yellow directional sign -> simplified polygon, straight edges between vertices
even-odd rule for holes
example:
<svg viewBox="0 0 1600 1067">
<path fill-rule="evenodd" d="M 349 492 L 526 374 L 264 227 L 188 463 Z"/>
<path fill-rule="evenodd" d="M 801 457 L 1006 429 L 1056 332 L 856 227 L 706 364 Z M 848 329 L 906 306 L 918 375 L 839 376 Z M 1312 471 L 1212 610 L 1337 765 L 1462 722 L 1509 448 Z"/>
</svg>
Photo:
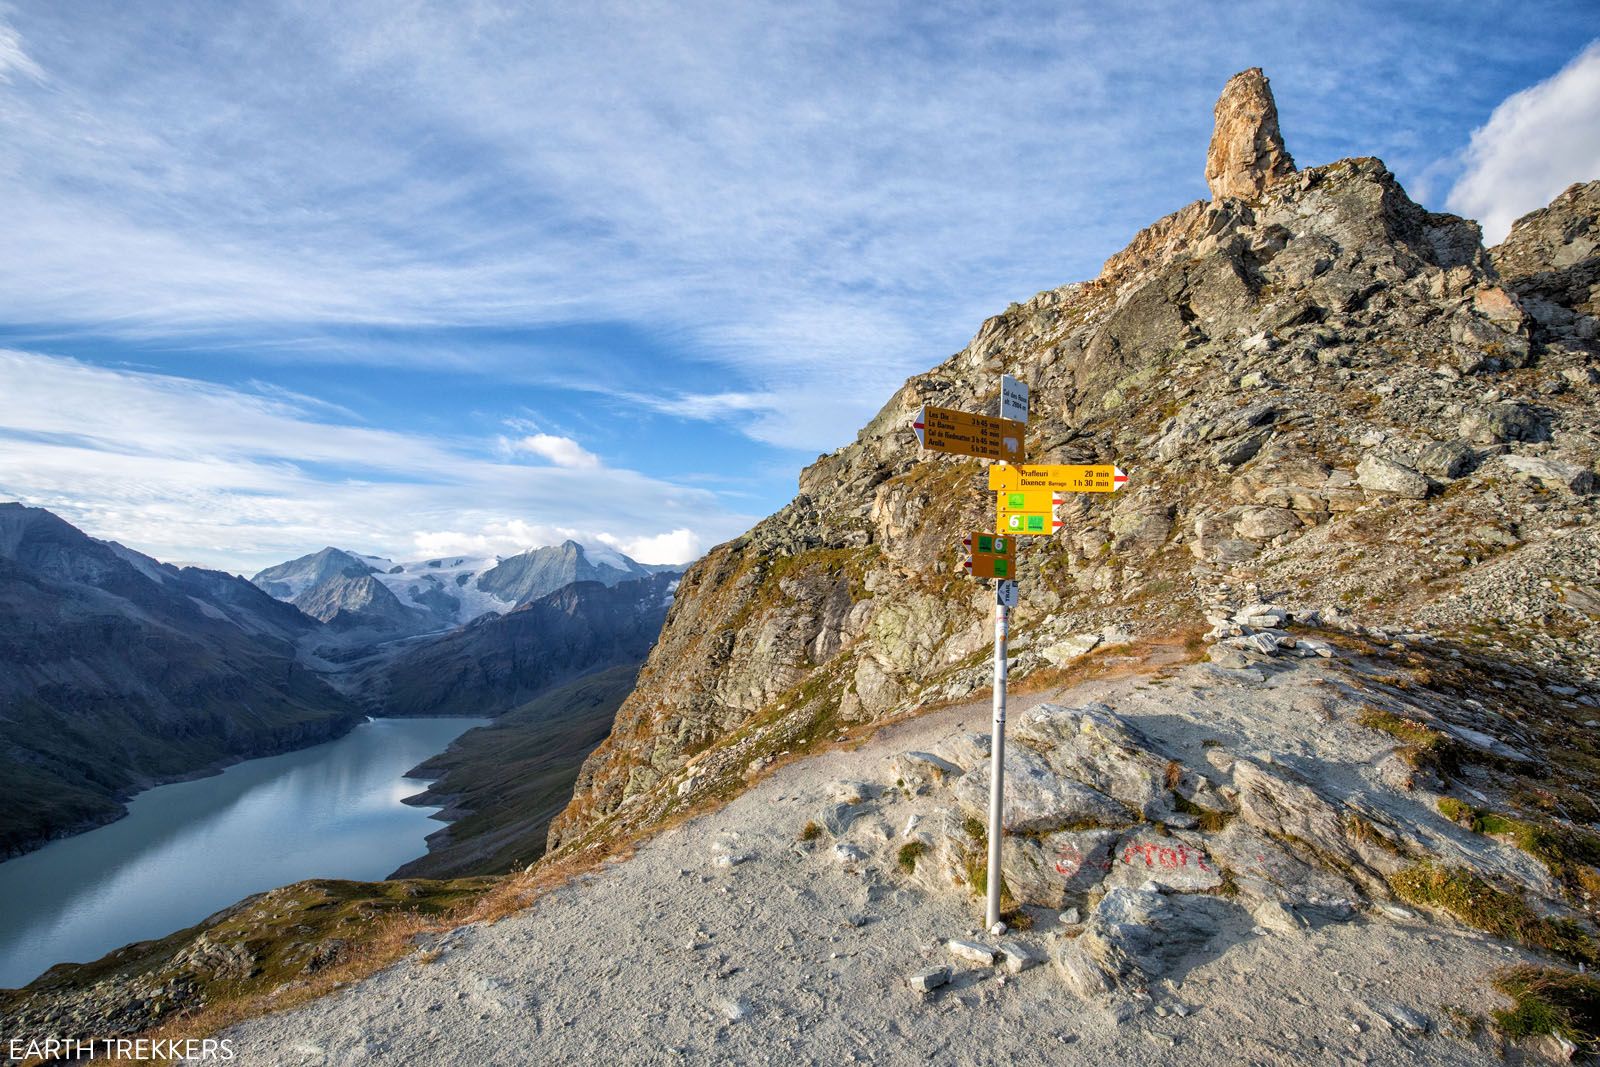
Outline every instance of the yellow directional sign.
<svg viewBox="0 0 1600 1067">
<path fill-rule="evenodd" d="M 912 425 L 921 447 L 934 451 L 1021 463 L 1025 460 L 1024 443 L 1025 424 L 1019 422 L 925 404 Z"/>
<path fill-rule="evenodd" d="M 1052 490 L 1016 489 L 1008 489 L 997 492 L 997 505 L 1003 509 L 1013 511 L 1048 511 L 1055 505 L 1065 502 L 1065 496 Z"/>
<path fill-rule="evenodd" d="M 1048 508 L 1042 512 L 1034 511 L 1011 511 L 1002 504 L 997 509 L 997 529 L 1014 537 L 1021 536 L 1050 536 L 1062 524 L 1053 517 L 1052 511 Z"/>
<path fill-rule="evenodd" d="M 1022 490 L 1065 492 L 1116 492 L 1128 482 L 1128 476 L 1114 465 L 1006 465 L 991 466 L 989 470 L 989 486 L 991 490 L 1017 491 Z"/>
</svg>

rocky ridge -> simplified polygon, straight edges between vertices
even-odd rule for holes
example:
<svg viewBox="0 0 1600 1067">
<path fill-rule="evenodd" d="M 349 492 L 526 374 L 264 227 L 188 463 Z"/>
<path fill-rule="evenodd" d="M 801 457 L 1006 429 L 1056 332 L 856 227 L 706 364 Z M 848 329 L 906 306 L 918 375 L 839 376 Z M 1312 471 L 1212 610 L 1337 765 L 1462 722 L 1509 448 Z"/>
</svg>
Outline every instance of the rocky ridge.
<svg viewBox="0 0 1600 1067">
<path fill-rule="evenodd" d="M 609 739 L 585 764 L 572 805 L 552 827 L 552 847 L 649 824 L 698 797 L 732 789 L 769 761 L 848 726 L 963 697 L 987 683 L 989 591 L 958 574 L 954 548 L 961 532 L 990 524 L 983 462 L 918 453 L 907 423 L 923 402 L 995 414 L 997 375 L 1004 369 L 1032 387 L 1028 453 L 1033 462 L 1119 462 L 1134 478 L 1114 499 L 1075 498 L 1062 534 L 1025 547 L 1015 623 L 1013 678 L 1045 675 L 1106 640 L 1199 632 L 1208 606 L 1250 587 L 1276 591 L 1291 614 L 1314 610 L 1382 639 L 1424 633 L 1500 661 L 1552 671 L 1557 683 L 1591 695 L 1600 672 L 1600 539 L 1592 493 L 1599 450 L 1592 295 L 1593 186 L 1581 187 L 1520 222 L 1500 249 L 1485 250 L 1476 223 L 1418 207 L 1378 159 L 1351 159 L 1292 172 L 1263 77 L 1246 71 L 1224 94 L 1211 164 L 1224 195 L 1189 205 L 1146 228 L 1092 280 L 1044 292 L 987 321 L 963 351 L 906 383 L 851 443 L 804 470 L 795 500 L 742 537 L 715 548 L 686 574 L 658 644 Z"/>
</svg>

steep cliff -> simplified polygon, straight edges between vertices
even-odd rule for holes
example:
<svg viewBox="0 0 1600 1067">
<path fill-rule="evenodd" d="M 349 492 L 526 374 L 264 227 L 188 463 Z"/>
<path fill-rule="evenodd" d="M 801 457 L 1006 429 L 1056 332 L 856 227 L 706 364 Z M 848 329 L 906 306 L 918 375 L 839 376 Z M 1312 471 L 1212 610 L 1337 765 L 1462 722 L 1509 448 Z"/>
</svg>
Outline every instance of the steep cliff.
<svg viewBox="0 0 1600 1067">
<path fill-rule="evenodd" d="M 925 703 L 961 697 L 986 684 L 990 589 L 960 575 L 955 549 L 961 533 L 994 521 L 982 462 L 919 453 L 908 422 L 922 403 L 996 414 L 999 373 L 1019 375 L 1033 390 L 1027 446 L 1031 462 L 1119 462 L 1133 480 L 1117 497 L 1074 499 L 1062 532 L 1025 548 L 1014 632 L 1015 677 L 1053 666 L 1116 634 L 1153 635 L 1200 627 L 1210 602 L 1266 589 L 1337 624 L 1385 633 L 1426 629 L 1506 660 L 1536 661 L 1576 679 L 1600 669 L 1600 550 L 1592 492 L 1597 453 L 1592 309 L 1569 296 L 1531 315 L 1518 288 L 1501 286 L 1474 222 L 1420 208 L 1379 160 L 1359 157 L 1294 172 L 1264 77 L 1246 71 L 1224 93 L 1207 173 L 1217 198 L 1188 205 L 1140 232 L 1093 280 L 1043 292 L 987 321 L 965 349 L 905 384 L 850 444 L 805 469 L 794 501 L 738 539 L 716 547 L 686 573 L 660 639 L 609 738 L 585 763 L 572 804 L 552 826 L 551 847 L 656 819 L 849 722 L 881 719 Z M 1549 226 L 1517 245 L 1517 277 L 1537 280 L 1589 255 L 1587 225 Z M 1572 193 L 1566 213 L 1592 219 Z"/>
</svg>

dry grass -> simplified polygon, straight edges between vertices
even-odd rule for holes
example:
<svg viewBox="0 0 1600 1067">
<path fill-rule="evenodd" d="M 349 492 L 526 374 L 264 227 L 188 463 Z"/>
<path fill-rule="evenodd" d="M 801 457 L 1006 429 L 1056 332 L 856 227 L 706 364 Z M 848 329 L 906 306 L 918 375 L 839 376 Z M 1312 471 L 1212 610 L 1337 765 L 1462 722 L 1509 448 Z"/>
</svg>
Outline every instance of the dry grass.
<svg viewBox="0 0 1600 1067">
<path fill-rule="evenodd" d="M 1561 1036 L 1577 1045 L 1581 1054 L 1600 1052 L 1600 982 L 1589 976 L 1558 969 L 1523 965 L 1506 969 L 1494 978 L 1494 987 L 1514 1000 L 1513 1008 L 1494 1012 L 1496 1021 L 1507 1036 L 1514 1039 L 1550 1034 Z"/>
<path fill-rule="evenodd" d="M 1410 904 L 1447 911 L 1461 921 L 1484 931 L 1584 964 L 1600 963 L 1600 954 L 1592 937 L 1573 921 L 1539 916 L 1522 898 L 1500 890 L 1466 868 L 1440 866 L 1425 861 L 1391 876 L 1390 884 L 1397 897 Z"/>
</svg>

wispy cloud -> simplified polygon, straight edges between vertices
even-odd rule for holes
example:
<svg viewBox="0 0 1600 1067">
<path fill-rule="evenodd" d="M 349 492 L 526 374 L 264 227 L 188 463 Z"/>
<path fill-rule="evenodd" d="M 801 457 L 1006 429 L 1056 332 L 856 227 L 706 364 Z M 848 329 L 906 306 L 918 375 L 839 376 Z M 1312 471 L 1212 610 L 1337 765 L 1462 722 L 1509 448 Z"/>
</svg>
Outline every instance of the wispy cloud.
<svg viewBox="0 0 1600 1067">
<path fill-rule="evenodd" d="M 1545 205 L 1571 183 L 1600 178 L 1600 43 L 1597 39 L 1555 75 L 1505 99 L 1482 127 L 1474 131 L 1465 156 L 1465 170 L 1448 195 L 1449 209 L 1481 220 L 1488 245 L 1502 241 L 1519 216 Z"/>
<path fill-rule="evenodd" d="M 1187 5 L 1024 4 L 983 11 L 969 5 L 713 3 L 659 7 L 619 2 L 576 5 L 287 0 L 227 9 L 38 4 L 0 16 L 1 193 L 9 209 L 0 236 L 0 301 L 15 321 L 170 339 L 187 335 L 218 352 L 241 342 L 288 359 L 405 360 L 485 371 L 473 352 L 395 343 L 366 347 L 341 327 L 519 326 L 617 320 L 672 334 L 698 363 L 722 369 L 721 393 L 759 403 L 679 407 L 685 417 L 725 416 L 768 443 L 817 449 L 839 445 L 903 378 L 959 348 L 985 315 L 1037 290 L 1087 276 L 1140 225 L 1204 192 L 1201 170 L 1214 93 L 1230 72 L 1260 62 L 1274 78 L 1292 150 L 1307 163 L 1353 152 L 1392 153 L 1403 177 L 1439 156 L 1438 131 L 1467 130 L 1494 99 L 1498 50 L 1508 24 L 1539 26 L 1521 56 L 1569 39 L 1582 10 L 1490 3 L 1441 21 L 1417 15 L 1396 33 L 1390 5 L 1237 5 L 1196 22 Z M 789 404 L 788 396 L 827 392 L 828 405 Z"/>
<path fill-rule="evenodd" d="M 51 508 L 99 536 L 116 538 L 163 558 L 201 560 L 247 571 L 327 543 L 390 555 L 425 555 L 483 549 L 506 553 L 572 536 L 651 548 L 693 551 L 745 529 L 754 517 L 728 512 L 713 493 L 607 467 L 575 442 L 567 441 L 578 466 L 535 466 L 496 459 L 492 442 L 408 434 L 332 421 L 323 412 L 284 400 L 169 376 L 104 369 L 65 359 L 0 348 L 0 496 Z"/>
</svg>

